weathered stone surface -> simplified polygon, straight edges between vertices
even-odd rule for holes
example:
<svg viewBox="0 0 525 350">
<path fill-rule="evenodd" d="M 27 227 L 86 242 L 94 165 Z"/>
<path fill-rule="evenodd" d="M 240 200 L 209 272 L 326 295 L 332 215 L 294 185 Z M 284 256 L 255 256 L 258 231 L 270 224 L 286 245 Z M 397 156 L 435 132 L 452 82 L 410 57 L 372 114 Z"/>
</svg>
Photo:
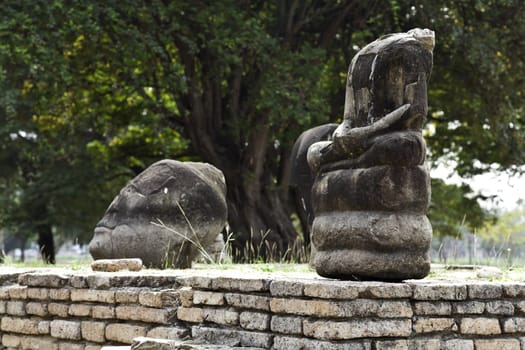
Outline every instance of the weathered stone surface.
<svg viewBox="0 0 525 350">
<path fill-rule="evenodd" d="M 239 322 L 240 326 L 244 329 L 251 330 L 257 330 L 264 331 L 269 329 L 270 319 L 270 315 L 268 314 L 257 312 L 250 312 L 246 311 L 239 314 Z"/>
<path fill-rule="evenodd" d="M 260 348 L 246 347 L 234 347 L 221 345 L 209 344 L 202 344 L 191 341 L 186 341 L 162 339 L 158 339 L 150 337 L 139 337 L 134 339 L 132 345 L 130 349 L 133 350 L 264 350 Z"/>
<path fill-rule="evenodd" d="M 503 331 L 506 333 L 524 333 L 525 331 L 525 318 L 523 317 L 514 317 L 512 318 L 506 319 L 503 323 Z"/>
<path fill-rule="evenodd" d="M 54 303 L 49 303 L 48 306 L 48 311 L 50 315 L 54 315 L 58 316 L 62 318 L 66 318 L 68 315 L 69 310 L 69 306 L 68 304 Z"/>
<path fill-rule="evenodd" d="M 46 288 L 27 288 L 27 298 L 29 299 L 42 300 L 47 300 L 49 297 L 49 292 L 50 290 Z"/>
<path fill-rule="evenodd" d="M 38 322 L 38 330 L 39 334 L 50 334 L 50 325 L 51 321 L 45 320 Z"/>
<path fill-rule="evenodd" d="M 90 252 L 94 259 L 141 258 L 145 266 L 161 268 L 172 266 L 181 267 L 190 267 L 192 261 L 200 254 L 197 245 L 189 241 L 197 242 L 205 248 L 214 242 L 217 235 L 225 225 L 227 213 L 225 180 L 223 174 L 216 168 L 206 163 L 182 162 L 171 160 L 162 160 L 152 165 L 128 183 L 114 200 L 95 229 L 94 236 L 90 244 Z M 152 222 L 163 223 L 164 225 L 153 225 Z"/>
<path fill-rule="evenodd" d="M 18 283 L 23 286 L 43 287 L 56 288 L 61 288 L 68 284 L 69 276 L 61 275 L 57 274 L 41 273 L 26 273 L 19 276 Z"/>
<path fill-rule="evenodd" d="M 30 315 L 34 315 L 44 317 L 48 315 L 47 305 L 46 303 L 36 302 L 28 302 L 25 307 L 26 311 L 26 313 Z"/>
<path fill-rule="evenodd" d="M 297 335 L 302 335 L 302 323 L 303 319 L 300 317 L 285 316 L 273 315 L 271 319 L 271 330 L 274 332 L 286 334 Z"/>
<path fill-rule="evenodd" d="M 270 292 L 272 296 L 303 296 L 304 284 L 299 281 L 276 280 L 278 281 L 272 281 L 270 285 Z"/>
<path fill-rule="evenodd" d="M 450 302 L 415 302 L 414 305 L 414 310 L 416 315 L 450 315 L 452 311 L 452 307 Z"/>
<path fill-rule="evenodd" d="M 236 307 L 253 309 L 265 311 L 270 311 L 270 299 L 269 297 L 254 295 L 245 294 L 229 293 L 225 293 L 225 299 L 227 304 Z"/>
<path fill-rule="evenodd" d="M 105 333 L 105 338 L 110 341 L 115 341 L 121 343 L 127 344 L 131 344 L 134 338 L 139 337 L 144 337 L 147 332 L 147 327 L 138 325 L 128 324 L 110 324 L 106 326 Z"/>
<path fill-rule="evenodd" d="M 52 337 L 61 339 L 80 340 L 81 338 L 81 326 L 80 322 L 74 321 L 59 320 L 55 320 L 50 323 L 50 333 Z"/>
<path fill-rule="evenodd" d="M 213 309 L 203 308 L 203 317 L 204 321 L 211 322 L 216 324 L 227 325 L 231 326 L 234 325 L 238 325 L 239 321 L 239 313 L 231 309 Z"/>
<path fill-rule="evenodd" d="M 378 350 L 408 350 L 408 344 L 407 340 L 389 340 L 385 341 L 379 341 L 375 342 L 375 349 Z"/>
<path fill-rule="evenodd" d="M 315 340 L 304 338 L 298 338 L 283 336 L 275 336 L 273 347 L 274 350 L 288 350 L 292 349 L 311 350 L 371 350 L 371 342 L 367 341 L 361 342 L 362 341 L 343 342 L 333 343 L 331 342 Z"/>
<path fill-rule="evenodd" d="M 111 304 L 115 303 L 115 291 L 104 290 L 82 289 L 73 289 L 70 296 L 72 302 L 84 301 L 91 302 L 107 303 Z"/>
<path fill-rule="evenodd" d="M 454 319 L 450 318 L 421 318 L 419 317 L 413 321 L 413 328 L 414 332 L 419 333 L 429 333 L 446 331 L 450 331 L 454 332 L 458 330 L 458 327 Z"/>
<path fill-rule="evenodd" d="M 128 259 L 102 259 L 96 260 L 91 263 L 91 267 L 93 271 L 115 272 L 124 270 L 135 271 L 139 271 L 143 268 L 143 264 L 141 259 L 135 258 Z"/>
<path fill-rule="evenodd" d="M 199 323 L 203 322 L 204 318 L 203 308 L 190 307 L 192 308 L 179 307 L 177 310 L 177 318 L 178 320 L 190 322 L 195 323 Z"/>
<path fill-rule="evenodd" d="M 511 298 L 525 298 L 525 283 L 511 283 L 507 284 L 503 284 L 504 295 Z"/>
<path fill-rule="evenodd" d="M 49 298 L 52 300 L 59 300 L 61 301 L 65 300 L 69 300 L 70 296 L 70 291 L 71 290 L 62 288 L 60 289 L 49 289 Z"/>
<path fill-rule="evenodd" d="M 193 304 L 198 305 L 202 304 L 205 305 L 224 305 L 225 301 L 224 300 L 224 294 L 222 293 L 203 291 L 194 291 L 193 296 Z"/>
<path fill-rule="evenodd" d="M 163 307 L 177 307 L 181 305 L 180 294 L 178 290 L 172 289 L 168 289 L 157 292 L 153 291 L 140 292 L 138 302 L 142 305 L 152 307 L 162 308 Z"/>
<path fill-rule="evenodd" d="M 39 325 L 39 320 L 35 319 L 15 318 L 16 317 L 2 316 L 0 323 L 0 329 L 4 332 L 8 332 L 26 334 L 33 334 L 35 335 L 40 334 L 38 327 Z"/>
<path fill-rule="evenodd" d="M 343 322 L 331 321 L 315 321 L 306 319 L 303 323 L 303 334 L 309 337 L 326 340 L 339 340 L 359 338 L 388 337 L 408 337 L 412 332 L 412 322 L 408 319 L 384 319 L 380 320 L 368 319 L 354 319 Z"/>
<path fill-rule="evenodd" d="M 185 339 L 189 336 L 190 330 L 186 328 L 172 326 L 166 327 L 162 326 L 160 327 L 155 327 L 148 331 L 146 336 L 150 338 L 155 338 L 175 340 Z"/>
<path fill-rule="evenodd" d="M 484 302 L 476 301 L 465 301 L 463 302 L 458 302 L 453 304 L 453 313 L 456 314 L 481 314 L 484 312 L 485 308 L 485 304 Z"/>
<path fill-rule="evenodd" d="M 412 339 L 408 340 L 408 350 L 441 350 L 441 343 L 440 339 Z"/>
<path fill-rule="evenodd" d="M 468 293 L 470 299 L 496 299 L 502 297 L 503 289 L 501 285 L 493 284 L 472 284 L 468 286 Z"/>
<path fill-rule="evenodd" d="M 115 307 L 111 306 L 104 306 L 94 305 L 92 308 L 92 317 L 95 319 L 110 319 L 115 318 Z"/>
<path fill-rule="evenodd" d="M 73 304 L 69 306 L 68 314 L 72 316 L 82 317 L 86 317 L 91 315 L 92 307 L 91 305 L 85 304 Z"/>
<path fill-rule="evenodd" d="M 506 301 L 498 300 L 496 301 L 491 301 L 486 303 L 486 311 L 488 314 L 497 315 L 513 315 L 514 313 L 514 307 L 513 303 Z"/>
<path fill-rule="evenodd" d="M 443 341 L 441 350 L 474 350 L 474 344 L 472 340 L 454 339 L 450 339 L 452 340 L 447 340 Z"/>
<path fill-rule="evenodd" d="M 7 289 L 8 298 L 11 299 L 23 299 L 23 300 L 27 299 L 27 286 L 12 286 Z"/>
<path fill-rule="evenodd" d="M 443 283 L 437 284 L 418 283 L 414 285 L 413 299 L 418 300 L 467 300 L 467 286 L 463 284 L 457 283 Z"/>
<path fill-rule="evenodd" d="M 82 321 L 81 324 L 81 333 L 82 339 L 93 342 L 98 343 L 105 343 L 105 326 L 106 326 L 104 322 Z"/>
<path fill-rule="evenodd" d="M 475 350 L 493 350 L 497 349 L 512 350 L 520 350 L 520 344 L 519 340 L 515 339 L 492 339 L 488 340 L 481 339 L 474 340 Z"/>
<path fill-rule="evenodd" d="M 9 334 L 5 334 L 3 335 L 2 336 L 2 345 L 3 345 L 9 348 L 18 348 L 20 344 L 21 340 L 22 339 L 18 336 Z"/>
<path fill-rule="evenodd" d="M 6 305 L 6 313 L 10 315 L 19 316 L 23 316 L 26 314 L 25 307 L 25 302 L 21 301 L 8 301 Z"/>
<path fill-rule="evenodd" d="M 140 306 L 130 306 L 123 305 L 115 307 L 115 314 L 117 319 L 126 320 L 131 320 L 140 321 L 148 323 L 152 323 L 167 324 L 175 315 L 176 309 L 171 308 L 167 308 L 159 309 Z"/>
<path fill-rule="evenodd" d="M 384 36 L 367 45 L 356 54 L 350 65 L 347 80 L 344 120 L 333 133 L 333 140 L 315 143 L 309 147 L 307 159 L 313 171 L 318 172 L 312 191 L 312 200 L 315 217 L 312 226 L 313 262 L 317 272 L 322 276 L 346 279 L 366 279 L 399 280 L 425 277 L 430 269 L 429 251 L 432 229 L 425 214 L 430 202 L 430 177 L 425 161 L 425 145 L 421 131 L 427 111 L 427 84 L 430 76 L 434 35 L 433 31 L 416 29 L 411 31 Z"/>
<path fill-rule="evenodd" d="M 501 334 L 501 329 L 498 320 L 499 319 L 491 318 L 477 317 L 479 318 L 465 318 L 461 319 L 460 328 L 460 332 L 463 334 L 488 335 L 492 335 Z"/>
</svg>

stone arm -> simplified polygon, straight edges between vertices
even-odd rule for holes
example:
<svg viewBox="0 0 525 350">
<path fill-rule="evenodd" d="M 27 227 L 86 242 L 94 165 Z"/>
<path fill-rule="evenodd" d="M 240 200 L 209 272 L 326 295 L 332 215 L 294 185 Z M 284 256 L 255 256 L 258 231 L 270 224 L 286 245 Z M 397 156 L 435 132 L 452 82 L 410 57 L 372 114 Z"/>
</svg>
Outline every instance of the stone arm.
<svg viewBox="0 0 525 350">
<path fill-rule="evenodd" d="M 412 115 L 406 112 L 411 108 L 411 104 L 404 104 L 369 126 L 347 129 L 341 131 L 339 127 L 334 134 L 334 138 L 332 142 L 319 142 L 314 144 L 309 148 L 307 158 L 310 166 L 314 172 L 318 171 L 322 165 L 343 160 L 351 159 L 355 159 L 365 152 L 370 145 L 370 140 L 384 133 L 395 124 L 400 121 L 407 123 L 408 121 L 403 119 L 409 119 Z"/>
</svg>

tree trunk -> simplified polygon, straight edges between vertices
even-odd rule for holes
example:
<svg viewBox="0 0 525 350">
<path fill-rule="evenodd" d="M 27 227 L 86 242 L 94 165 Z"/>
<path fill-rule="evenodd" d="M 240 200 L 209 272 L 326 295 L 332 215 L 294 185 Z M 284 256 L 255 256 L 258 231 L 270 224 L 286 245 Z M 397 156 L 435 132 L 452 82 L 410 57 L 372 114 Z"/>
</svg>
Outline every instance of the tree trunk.
<svg viewBox="0 0 525 350">
<path fill-rule="evenodd" d="M 36 227 L 38 235 L 38 243 L 42 258 L 45 263 L 51 264 L 55 264 L 55 250 L 51 225 L 47 224 L 40 224 Z"/>
</svg>

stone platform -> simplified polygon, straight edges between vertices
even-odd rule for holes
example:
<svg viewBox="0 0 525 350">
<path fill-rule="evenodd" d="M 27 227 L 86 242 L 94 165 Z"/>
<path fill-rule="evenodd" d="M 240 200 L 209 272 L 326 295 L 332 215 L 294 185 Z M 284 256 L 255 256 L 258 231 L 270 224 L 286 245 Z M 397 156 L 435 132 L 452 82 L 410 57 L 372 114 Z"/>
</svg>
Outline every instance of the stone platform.
<svg viewBox="0 0 525 350">
<path fill-rule="evenodd" d="M 416 349 L 456 349 L 477 350 L 492 349 L 525 350 L 525 283 L 429 279 L 397 283 L 340 281 L 323 278 L 311 273 L 263 273 L 250 270 L 152 270 L 111 273 L 54 269 L 18 269 L 0 268 L 0 335 L 5 349 L 98 350 L 106 346 L 129 346 L 134 338 L 143 336 L 155 338 L 181 340 L 187 339 L 217 345 L 281 350 L 300 349 L 353 349 L 357 350 Z"/>
</svg>

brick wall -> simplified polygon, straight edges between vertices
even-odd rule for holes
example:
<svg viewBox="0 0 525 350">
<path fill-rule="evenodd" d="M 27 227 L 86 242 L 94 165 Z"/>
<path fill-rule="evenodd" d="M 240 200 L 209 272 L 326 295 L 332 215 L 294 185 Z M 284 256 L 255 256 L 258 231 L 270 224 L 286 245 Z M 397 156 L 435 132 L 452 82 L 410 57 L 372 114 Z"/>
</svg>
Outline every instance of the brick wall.
<svg viewBox="0 0 525 350">
<path fill-rule="evenodd" d="M 301 349 L 400 350 L 404 349 L 525 350 L 525 283 L 493 283 L 426 281 L 401 283 L 357 282 L 332 281 L 320 278 L 304 278 L 283 274 L 258 274 L 233 271 L 149 271 L 133 273 L 100 273 L 58 270 L 0 270 L 0 333 L 2 345 L 8 349 L 94 350 L 108 344 L 129 345 L 134 337 L 142 336 L 171 339 L 190 337 L 217 344 L 248 346 L 278 350 Z"/>
</svg>

